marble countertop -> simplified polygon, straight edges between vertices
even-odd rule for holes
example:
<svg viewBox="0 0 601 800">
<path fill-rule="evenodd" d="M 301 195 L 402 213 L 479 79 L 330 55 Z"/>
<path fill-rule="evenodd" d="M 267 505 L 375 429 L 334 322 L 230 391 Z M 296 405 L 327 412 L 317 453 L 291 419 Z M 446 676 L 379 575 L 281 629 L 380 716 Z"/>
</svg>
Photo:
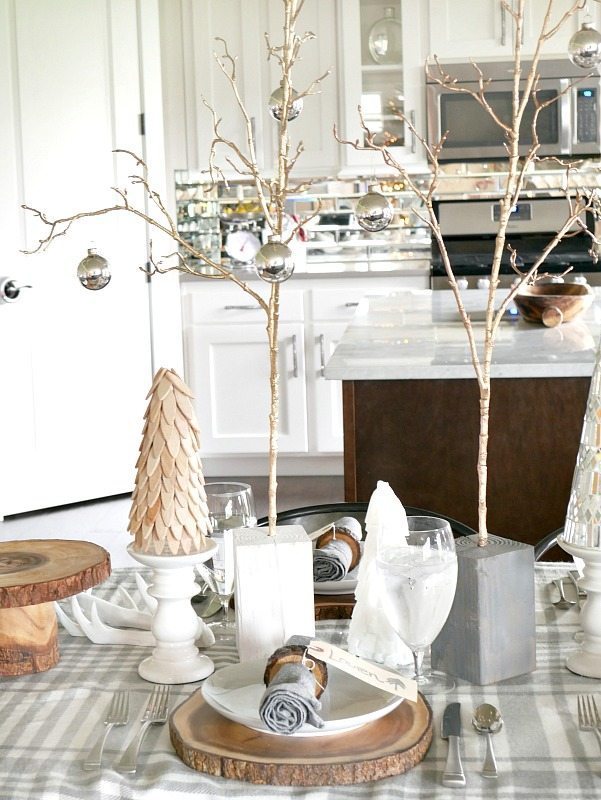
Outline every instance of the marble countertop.
<svg viewBox="0 0 601 800">
<path fill-rule="evenodd" d="M 456 379 L 475 378 L 468 347 L 467 334 L 460 319 L 451 291 L 403 290 L 381 297 L 365 297 L 326 366 L 325 377 L 331 379 L 356 380 Z M 491 373 L 492 378 L 563 377 L 591 376 L 601 327 L 601 288 L 596 288 L 594 301 L 589 310 L 572 322 L 553 328 L 527 323 L 517 316 L 504 320 L 498 330 Z M 464 303 L 473 321 L 481 352 L 484 333 L 483 320 L 487 294 L 485 290 L 469 290 L 463 292 Z M 505 295 L 503 290 L 498 290 L 498 303 Z"/>
</svg>

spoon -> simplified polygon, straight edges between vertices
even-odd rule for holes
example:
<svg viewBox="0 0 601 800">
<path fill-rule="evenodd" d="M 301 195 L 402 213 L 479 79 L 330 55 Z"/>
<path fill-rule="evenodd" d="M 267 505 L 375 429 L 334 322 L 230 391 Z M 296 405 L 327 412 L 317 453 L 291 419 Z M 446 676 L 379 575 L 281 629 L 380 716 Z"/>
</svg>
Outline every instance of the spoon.
<svg viewBox="0 0 601 800">
<path fill-rule="evenodd" d="M 503 722 L 500 712 L 492 704 L 485 703 L 480 705 L 475 709 L 472 720 L 472 723 L 477 732 L 487 736 L 487 749 L 482 771 L 482 776 L 488 778 L 498 778 L 497 766 L 492 745 L 492 735 L 501 729 Z"/>
</svg>

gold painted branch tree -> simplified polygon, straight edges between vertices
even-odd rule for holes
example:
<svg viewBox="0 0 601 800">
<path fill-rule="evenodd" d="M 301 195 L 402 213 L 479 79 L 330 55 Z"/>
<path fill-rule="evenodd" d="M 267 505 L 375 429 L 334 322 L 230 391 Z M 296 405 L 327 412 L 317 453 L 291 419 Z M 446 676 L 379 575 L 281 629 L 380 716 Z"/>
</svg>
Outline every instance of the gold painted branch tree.
<svg viewBox="0 0 601 800">
<path fill-rule="evenodd" d="M 148 275 L 173 271 L 192 274 L 206 280 L 231 281 L 250 296 L 265 312 L 269 359 L 269 383 L 270 403 L 268 419 L 269 440 L 268 513 L 270 534 L 274 535 L 277 513 L 277 471 L 279 394 L 278 347 L 280 283 L 292 274 L 293 264 L 289 244 L 308 219 L 302 219 L 292 226 L 286 226 L 285 206 L 287 197 L 306 188 L 306 183 L 292 184 L 292 172 L 303 151 L 302 143 L 292 148 L 288 131 L 289 122 L 297 116 L 305 97 L 316 93 L 329 71 L 317 78 L 304 90 L 296 92 L 292 85 L 293 67 L 299 59 L 302 46 L 315 35 L 311 32 L 297 33 L 296 28 L 305 0 L 281 0 L 283 11 L 283 36 L 281 44 L 275 45 L 266 33 L 267 58 L 276 60 L 280 69 L 280 85 L 270 100 L 270 110 L 278 125 L 277 162 L 273 178 L 263 175 L 259 169 L 252 117 L 240 93 L 236 69 L 236 58 L 230 53 L 226 41 L 218 38 L 222 52 L 215 59 L 231 90 L 236 106 L 244 121 L 246 140 L 240 143 L 229 139 L 222 133 L 222 124 L 217 110 L 205 101 L 213 122 L 213 137 L 208 158 L 208 171 L 213 185 L 224 177 L 218 163 L 220 151 L 225 151 L 225 161 L 241 178 L 252 181 L 270 233 L 270 241 L 257 253 L 257 268 L 260 276 L 270 284 L 270 296 L 266 301 L 256 288 L 243 280 L 232 271 L 186 241 L 178 231 L 176 222 L 160 195 L 152 187 L 145 162 L 132 152 L 123 149 L 115 152 L 134 158 L 135 173 L 130 175 L 128 186 L 112 187 L 117 197 L 114 204 L 60 218 L 51 218 L 41 210 L 24 204 L 23 209 L 36 217 L 45 227 L 44 234 L 30 254 L 45 249 L 57 238 L 68 234 L 72 226 L 78 221 L 120 212 L 135 216 L 147 224 L 151 230 L 169 238 L 175 247 L 175 252 L 155 258 L 151 241 L 149 261 L 142 269 Z M 213 269 L 212 274 L 200 273 L 190 265 L 193 260 Z M 143 198 L 133 201 L 132 196 L 134 189 L 142 190 Z"/>
<path fill-rule="evenodd" d="M 364 142 L 344 140 L 334 131 L 337 141 L 359 150 L 378 151 L 387 167 L 399 175 L 422 204 L 422 210 L 415 212 L 429 227 L 439 249 L 450 287 L 467 334 L 470 355 L 479 389 L 479 423 L 477 469 L 478 491 L 478 545 L 485 546 L 488 540 L 487 511 L 489 416 L 491 397 L 491 368 L 496 335 L 504 314 L 521 285 L 536 279 L 547 257 L 564 237 L 576 226 L 589 233 L 583 221 L 583 213 L 589 208 L 598 214 L 598 198 L 596 194 L 569 187 L 570 176 L 577 165 L 551 159 L 565 168 L 566 217 L 562 226 L 550 239 L 535 263 L 526 271 L 519 269 L 517 254 L 505 241 L 510 216 L 522 193 L 525 178 L 531 165 L 540 160 L 538 153 L 540 145 L 536 132 L 537 118 L 550 101 L 538 101 L 539 64 L 544 43 L 551 39 L 583 5 L 581 0 L 574 2 L 556 22 L 552 22 L 553 0 L 548 2 L 533 54 L 528 56 L 527 66 L 523 63 L 522 50 L 525 0 L 518 0 L 515 7 L 501 0 L 505 11 L 511 17 L 514 27 L 514 62 L 511 117 L 508 122 L 499 117 L 486 97 L 489 82 L 478 64 L 473 64 L 475 80 L 479 85 L 476 91 L 461 87 L 436 59 L 427 68 L 428 77 L 448 90 L 471 95 L 490 117 L 502 133 L 507 154 L 507 177 L 505 189 L 500 199 L 500 214 L 492 258 L 483 334 L 480 340 L 464 305 L 434 208 L 434 200 L 440 185 L 441 169 L 439 160 L 448 131 L 437 144 L 429 144 L 415 127 L 409 118 L 399 115 L 410 131 L 423 144 L 431 170 L 430 181 L 424 189 L 386 146 L 376 144 L 375 135 L 366 124 L 359 106 L 359 113 L 364 135 Z M 502 256 L 510 248 L 510 262 L 516 274 L 516 283 L 497 305 L 496 300 Z M 535 105 L 530 135 L 532 142 L 524 156 L 520 156 L 520 137 L 527 103 Z"/>
</svg>

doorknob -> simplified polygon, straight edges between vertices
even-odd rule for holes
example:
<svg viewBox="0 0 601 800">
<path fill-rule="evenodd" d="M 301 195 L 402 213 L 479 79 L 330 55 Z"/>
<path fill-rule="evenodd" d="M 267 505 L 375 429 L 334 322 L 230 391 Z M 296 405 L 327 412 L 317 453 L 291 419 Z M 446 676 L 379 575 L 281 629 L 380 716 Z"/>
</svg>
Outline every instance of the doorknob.
<svg viewBox="0 0 601 800">
<path fill-rule="evenodd" d="M 4 276 L 0 276 L 0 303 L 6 303 L 13 302 L 19 298 L 21 290 L 25 288 L 32 288 L 32 285 L 20 284 L 14 279 Z"/>
</svg>

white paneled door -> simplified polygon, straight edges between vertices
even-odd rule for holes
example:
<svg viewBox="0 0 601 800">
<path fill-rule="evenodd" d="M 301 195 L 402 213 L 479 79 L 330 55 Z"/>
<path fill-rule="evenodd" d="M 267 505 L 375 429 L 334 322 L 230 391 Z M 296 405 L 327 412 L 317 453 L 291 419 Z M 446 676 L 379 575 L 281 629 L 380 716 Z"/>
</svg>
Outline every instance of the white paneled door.
<svg viewBox="0 0 601 800">
<path fill-rule="evenodd" d="M 0 516 L 126 492 L 132 489 L 146 395 L 151 379 L 151 346 L 148 284 L 138 268 L 146 262 L 146 230 L 136 219 L 118 213 L 79 224 L 40 255 L 24 255 L 21 250 L 34 247 L 42 232 L 35 219 L 20 209 L 22 202 L 58 216 L 113 203 L 116 198 L 110 189 L 131 173 L 133 164 L 112 154 L 116 147 L 142 152 L 143 143 L 140 133 L 139 24 L 136 0 L 0 0 L 0 240 L 3 246 L 0 273 L 28 286 L 13 303 L 0 303 Z M 76 279 L 76 267 L 92 241 L 111 264 L 113 276 L 108 288 L 98 292 L 86 291 Z"/>
</svg>

